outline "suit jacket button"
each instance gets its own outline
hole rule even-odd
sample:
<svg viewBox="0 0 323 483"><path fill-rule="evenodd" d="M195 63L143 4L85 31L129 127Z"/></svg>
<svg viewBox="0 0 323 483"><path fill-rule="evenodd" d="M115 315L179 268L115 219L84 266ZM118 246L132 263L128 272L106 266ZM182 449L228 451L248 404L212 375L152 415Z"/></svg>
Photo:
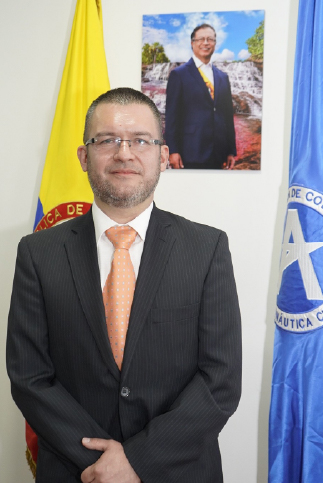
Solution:
<svg viewBox="0 0 323 483"><path fill-rule="evenodd" d="M121 396L124 397L128 397L130 393L130 389L127 387L122 387L121 392Z"/></svg>

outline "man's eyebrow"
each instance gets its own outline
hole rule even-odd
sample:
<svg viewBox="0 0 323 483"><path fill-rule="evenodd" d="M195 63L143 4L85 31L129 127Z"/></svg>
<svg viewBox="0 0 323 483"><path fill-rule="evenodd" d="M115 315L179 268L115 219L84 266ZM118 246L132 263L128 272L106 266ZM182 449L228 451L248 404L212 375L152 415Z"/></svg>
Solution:
<svg viewBox="0 0 323 483"><path fill-rule="evenodd" d="M102 131L104 132L100 132L96 133L95 137L102 136L116 136L116 133L112 131Z"/></svg>
<svg viewBox="0 0 323 483"><path fill-rule="evenodd" d="M132 134L136 136L147 136L152 137L152 134L150 132L146 131L134 131Z"/></svg>
<svg viewBox="0 0 323 483"><path fill-rule="evenodd" d="M113 136L117 137L121 136L114 131L101 131L103 132L99 132L93 137L106 136ZM152 137L152 135L150 132L146 131L129 131L129 135L130 134L134 136L145 136Z"/></svg>

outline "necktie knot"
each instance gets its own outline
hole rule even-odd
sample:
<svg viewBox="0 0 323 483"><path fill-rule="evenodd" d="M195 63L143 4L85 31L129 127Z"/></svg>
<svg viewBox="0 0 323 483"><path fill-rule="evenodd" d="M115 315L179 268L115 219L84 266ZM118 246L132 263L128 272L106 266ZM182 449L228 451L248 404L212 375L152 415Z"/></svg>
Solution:
<svg viewBox="0 0 323 483"><path fill-rule="evenodd" d="M129 250L136 237L137 233L133 228L127 225L122 225L120 226L114 226L105 232L107 237L113 244L115 249L121 249L121 248Z"/></svg>

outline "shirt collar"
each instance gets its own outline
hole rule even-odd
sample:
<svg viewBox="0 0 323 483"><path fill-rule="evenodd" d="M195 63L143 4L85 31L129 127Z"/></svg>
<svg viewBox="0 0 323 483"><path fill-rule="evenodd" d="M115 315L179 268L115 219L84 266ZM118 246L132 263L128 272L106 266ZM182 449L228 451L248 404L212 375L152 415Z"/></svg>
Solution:
<svg viewBox="0 0 323 483"><path fill-rule="evenodd" d="M101 237L105 232L107 230L113 226L117 225L118 226L120 225L106 215L97 205L94 200L92 207L92 213L95 230L96 243L98 243ZM132 227L138 234L144 242L149 223L151 214L153 207L153 201L140 215L128 223L126 224Z"/></svg>
<svg viewBox="0 0 323 483"><path fill-rule="evenodd" d="M203 66L211 67L212 69L212 64L210 60L210 62L206 64L199 59L193 54L192 55L193 59L195 64L198 69Z"/></svg>

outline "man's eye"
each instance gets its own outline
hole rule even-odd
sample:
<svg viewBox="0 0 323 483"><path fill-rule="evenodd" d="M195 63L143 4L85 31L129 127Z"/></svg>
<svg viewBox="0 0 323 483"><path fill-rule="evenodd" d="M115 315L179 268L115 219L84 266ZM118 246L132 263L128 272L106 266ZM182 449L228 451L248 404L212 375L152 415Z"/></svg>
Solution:
<svg viewBox="0 0 323 483"><path fill-rule="evenodd" d="M116 143L116 138L105 138L99 141L100 146L101 145L112 145Z"/></svg>
<svg viewBox="0 0 323 483"><path fill-rule="evenodd" d="M148 144L149 144L148 141L145 140L141 138L135 138L133 142L135 143L133 144L136 144L140 146L144 146Z"/></svg>

